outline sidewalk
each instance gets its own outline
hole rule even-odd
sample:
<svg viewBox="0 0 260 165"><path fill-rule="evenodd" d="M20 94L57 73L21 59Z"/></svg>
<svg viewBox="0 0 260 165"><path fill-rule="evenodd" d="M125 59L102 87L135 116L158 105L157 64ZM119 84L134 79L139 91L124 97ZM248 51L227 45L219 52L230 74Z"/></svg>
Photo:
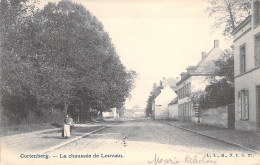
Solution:
<svg viewBox="0 0 260 165"><path fill-rule="evenodd" d="M223 128L219 128L217 127L199 124L189 122L185 122L166 120L157 120L160 122L179 128L199 134L205 136L223 141L229 143L242 147L242 148L251 150L260 153L260 133L258 132L251 132L241 131Z"/></svg>
<svg viewBox="0 0 260 165"><path fill-rule="evenodd" d="M116 122L116 121L102 121L98 122L92 122L85 124L75 124L75 128L73 129L71 133L71 137L68 139L61 137L61 128L49 129L38 131L13 135L1 137L1 147L3 150L3 148L14 151L17 153L40 153L50 150L48 149L53 149L59 146L61 146L87 135L95 131L100 130L104 128L108 125L110 125Z"/></svg>

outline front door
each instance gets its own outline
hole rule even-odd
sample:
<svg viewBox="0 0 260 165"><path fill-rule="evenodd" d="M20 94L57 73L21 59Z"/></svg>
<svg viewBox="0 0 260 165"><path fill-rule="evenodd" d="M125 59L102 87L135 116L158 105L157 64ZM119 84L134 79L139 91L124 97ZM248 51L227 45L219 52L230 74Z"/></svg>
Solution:
<svg viewBox="0 0 260 165"><path fill-rule="evenodd" d="M260 130L260 86L257 86L256 89L256 108L258 116L258 130Z"/></svg>

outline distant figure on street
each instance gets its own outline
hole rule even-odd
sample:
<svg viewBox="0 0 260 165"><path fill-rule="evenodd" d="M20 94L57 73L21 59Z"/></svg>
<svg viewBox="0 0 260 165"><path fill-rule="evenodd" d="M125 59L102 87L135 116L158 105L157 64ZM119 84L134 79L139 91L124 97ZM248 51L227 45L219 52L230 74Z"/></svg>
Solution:
<svg viewBox="0 0 260 165"><path fill-rule="evenodd" d="M64 120L63 130L62 133L62 137L69 138L70 136L70 125L72 125L72 118L70 118L68 114L67 114Z"/></svg>
<svg viewBox="0 0 260 165"><path fill-rule="evenodd" d="M73 119L69 116L69 120L68 118L70 127L70 132L72 132L72 130L74 127Z"/></svg>

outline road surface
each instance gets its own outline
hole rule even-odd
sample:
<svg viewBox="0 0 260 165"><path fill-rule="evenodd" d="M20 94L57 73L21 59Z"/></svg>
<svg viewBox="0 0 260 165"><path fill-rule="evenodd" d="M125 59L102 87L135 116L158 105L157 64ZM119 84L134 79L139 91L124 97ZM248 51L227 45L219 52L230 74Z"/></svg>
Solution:
<svg viewBox="0 0 260 165"><path fill-rule="evenodd" d="M73 164L77 163L82 164L92 164L96 165L101 164L149 164L153 165L168 164L221 164L225 163L248 164L259 164L259 156L242 148L213 139L202 136L191 132L180 129L156 121L146 120L140 120L120 121L117 123L99 131L53 150L45 153L44 154L49 156L48 159L41 159L41 162L45 163L54 164L60 163L65 164ZM39 161L38 160L31 158L21 158L25 161ZM73 132L79 134L84 132L84 128L77 132Z"/></svg>

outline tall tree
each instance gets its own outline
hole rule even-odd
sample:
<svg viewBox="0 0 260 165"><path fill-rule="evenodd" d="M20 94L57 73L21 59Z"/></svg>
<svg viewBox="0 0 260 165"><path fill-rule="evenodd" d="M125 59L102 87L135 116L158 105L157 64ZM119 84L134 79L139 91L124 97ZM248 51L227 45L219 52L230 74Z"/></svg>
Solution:
<svg viewBox="0 0 260 165"><path fill-rule="evenodd" d="M218 76L222 78L226 78L231 84L234 84L234 59L233 50L229 49L225 49L223 53L223 56L214 62L215 66L216 66L215 75L216 76Z"/></svg>
<svg viewBox="0 0 260 165"><path fill-rule="evenodd" d="M134 80L136 73L133 71L128 71L121 62L107 33L103 31L103 26L100 21L81 5L65 0L56 3L49 3L41 10L29 13L30 8L23 4L28 1L7 0L3 0L1 4L1 13L5 14L9 12L15 16L14 19L9 20L5 17L1 17L1 22L6 22L5 26L1 25L1 34L4 34L1 40L1 89L7 98L13 96L24 99L29 101L27 105L33 105L31 101L35 102L34 110L42 107L47 109L58 104L62 104L66 113L69 104L82 101L87 104L86 109L93 108L100 110L106 110L112 107L121 106L129 95L130 91L134 86ZM21 7L11 6L16 2L23 5ZM13 8L17 9L21 13L16 14ZM14 102L14 99L5 99ZM0 102L3 103L3 98Z"/></svg>
<svg viewBox="0 0 260 165"><path fill-rule="evenodd" d="M191 95L190 99L191 99L193 103L198 103L200 104L200 108L205 109L215 107L222 106L234 103L234 61L233 50L227 49L229 50L224 50L223 56L214 62L214 63L216 67L215 74L210 79L209 77L210 83L210 84L206 86L205 90L203 91L195 92Z"/></svg>
<svg viewBox="0 0 260 165"><path fill-rule="evenodd" d="M1 98L1 104L4 108L4 115L8 116L12 121L17 120L17 122L20 122L22 118L26 116L29 110L36 110L36 98L31 89L35 81L33 74L35 70L31 68L32 64L28 61L23 58L27 53L27 50L25 42L25 35L22 30L22 26L27 26L25 21L32 18L33 13L34 9L34 4L28 5L28 0L1 0L0 3L0 80L1 84L0 88Z"/></svg>
<svg viewBox="0 0 260 165"><path fill-rule="evenodd" d="M159 86L155 83L154 82L153 87L148 98L146 108L146 116L150 116L153 115L152 112L153 114L152 109L152 103L156 97L160 94L162 88L163 88L160 84Z"/></svg>
<svg viewBox="0 0 260 165"><path fill-rule="evenodd" d="M250 15L250 11L251 5L249 1L247 0L208 0L210 6L205 10L209 13L209 17L214 17L215 23L214 21L213 28L217 28L224 27L223 34L227 36L235 29L237 25L243 21L246 17Z"/></svg>

